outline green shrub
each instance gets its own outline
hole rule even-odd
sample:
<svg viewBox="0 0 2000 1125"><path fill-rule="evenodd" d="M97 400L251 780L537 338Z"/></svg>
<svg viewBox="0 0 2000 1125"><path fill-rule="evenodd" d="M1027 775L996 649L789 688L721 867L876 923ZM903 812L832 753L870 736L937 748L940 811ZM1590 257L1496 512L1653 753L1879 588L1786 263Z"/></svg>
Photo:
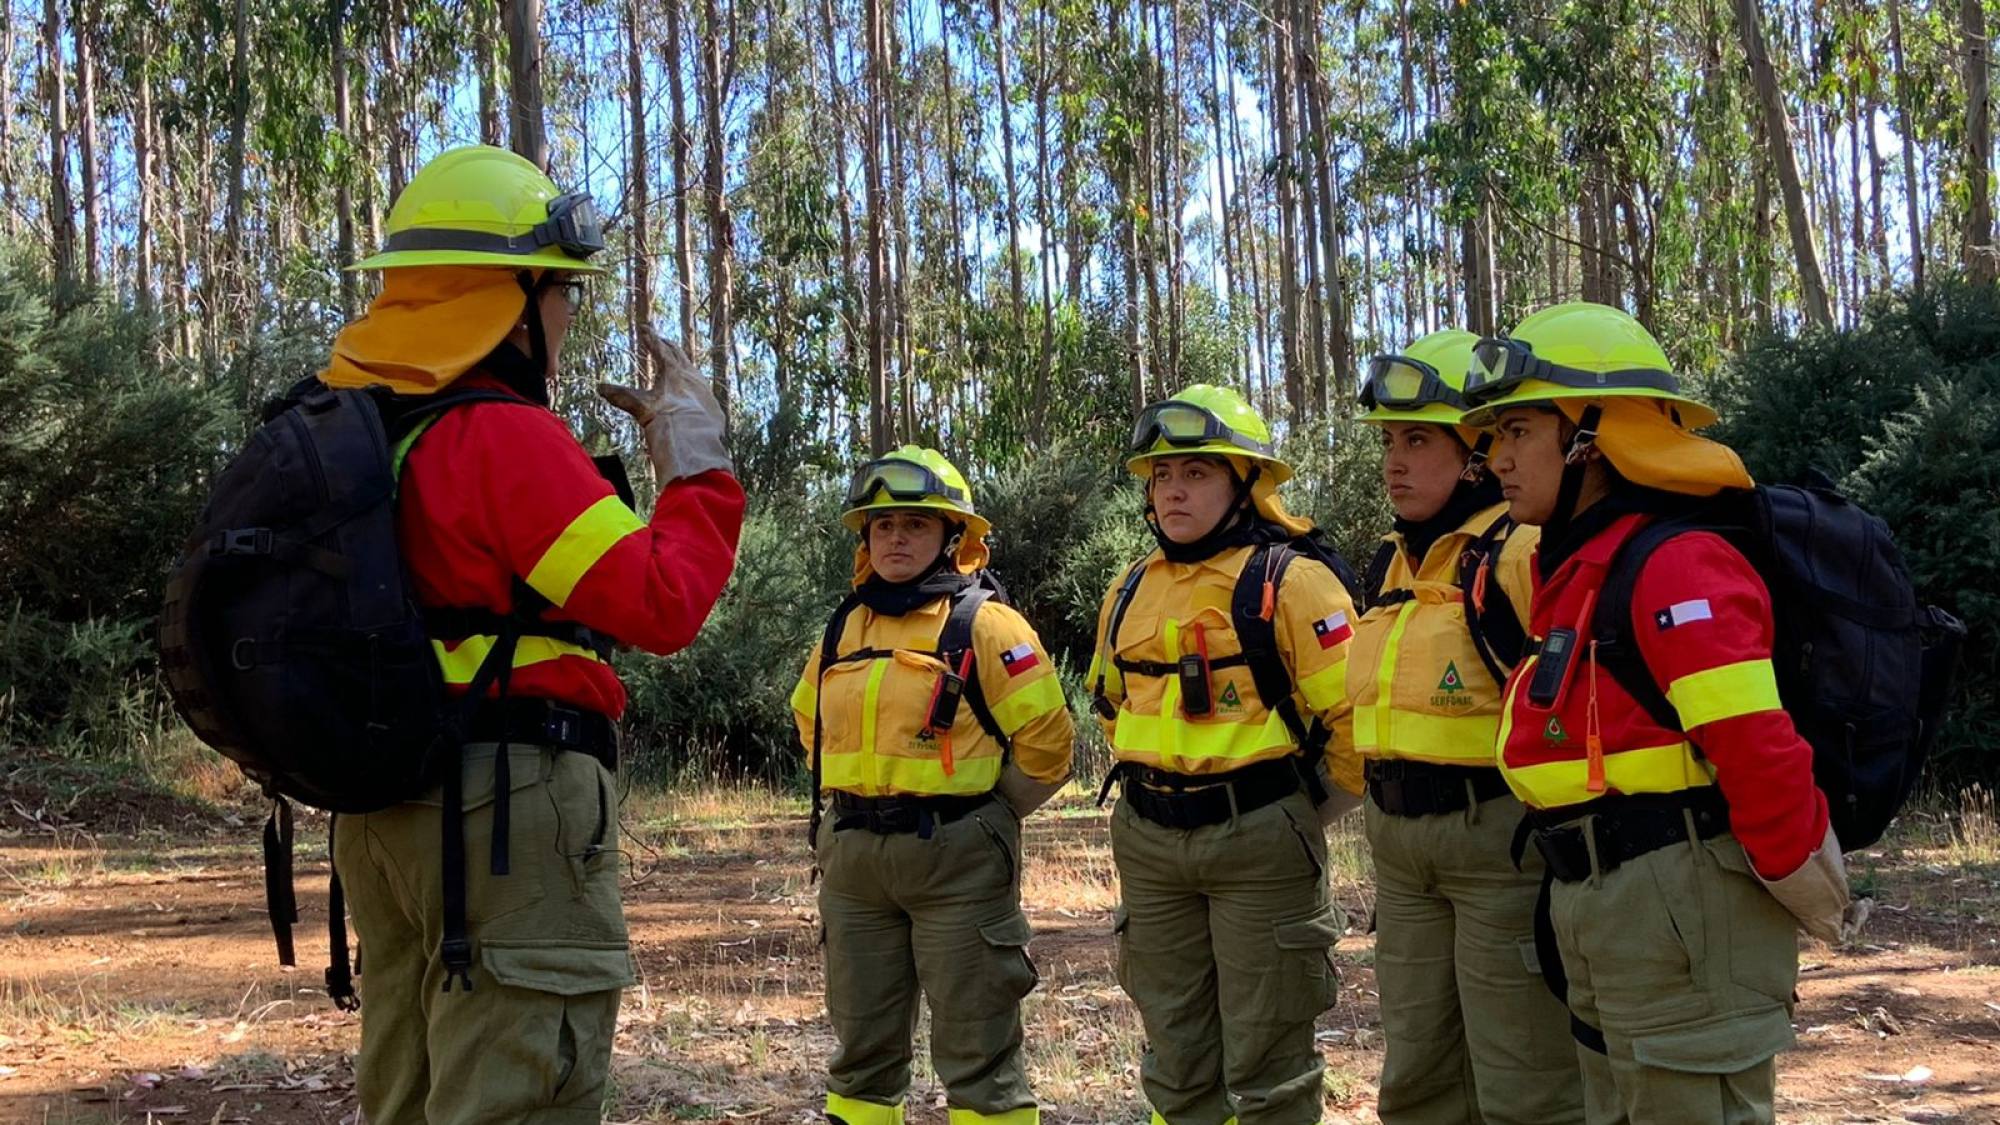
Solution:
<svg viewBox="0 0 2000 1125"><path fill-rule="evenodd" d="M2000 766L1982 752L2000 738L2000 518L2000 288L1943 280L1918 293L1899 292L1876 299L1858 330L1769 339L1736 359L1713 383L1723 420L1712 433L1736 447L1758 480L1797 481L1809 468L1822 472L1889 525L1905 557L1920 598L1944 607L1965 620L1969 629L1952 705L1935 752L1933 774L1948 783L2000 781Z"/></svg>

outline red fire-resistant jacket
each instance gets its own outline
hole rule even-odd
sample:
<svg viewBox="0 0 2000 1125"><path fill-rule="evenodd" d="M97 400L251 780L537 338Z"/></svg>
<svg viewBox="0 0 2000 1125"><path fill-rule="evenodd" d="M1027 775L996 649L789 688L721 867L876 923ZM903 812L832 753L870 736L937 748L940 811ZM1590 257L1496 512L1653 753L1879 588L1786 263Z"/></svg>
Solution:
<svg viewBox="0 0 2000 1125"><path fill-rule="evenodd" d="M1680 534L1659 546L1646 562L1635 585L1629 626L1645 665L1678 713L1685 733L1661 727L1593 656L1588 619L1617 550L1650 517L1626 514L1594 537L1537 584L1530 627L1537 641L1557 627L1573 628L1582 639L1561 693L1551 708L1536 707L1527 694L1540 657L1525 658L1509 681L1500 738L1503 769L1516 793L1533 809L1568 806L1617 793L1671 792L1718 784L1729 807L1731 827L1760 874L1777 879L1795 872L1823 839L1829 818L1826 800L1812 780L1812 752L1781 707L1771 661L1774 625L1768 590L1745 558L1719 536L1705 531Z"/></svg>
<svg viewBox="0 0 2000 1125"><path fill-rule="evenodd" d="M474 403L446 412L423 434L407 457L400 480L398 532L420 602L427 608L483 608L507 613L516 577L554 603L545 618L575 622L652 653L667 654L691 644L732 572L745 503L741 485L726 472L712 471L666 485L648 525L623 504L557 415L532 404ZM545 637L523 637L516 652L508 695L552 699L617 718L626 706L626 693L611 666L589 649ZM449 686L462 693L496 636L433 642ZM499 381L473 373L466 385L505 391Z"/></svg>

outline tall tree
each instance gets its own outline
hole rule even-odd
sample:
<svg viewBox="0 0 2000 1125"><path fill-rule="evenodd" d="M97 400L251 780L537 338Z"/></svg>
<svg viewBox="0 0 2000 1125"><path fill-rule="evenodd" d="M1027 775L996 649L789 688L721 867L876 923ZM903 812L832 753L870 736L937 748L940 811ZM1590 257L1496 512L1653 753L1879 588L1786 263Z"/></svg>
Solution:
<svg viewBox="0 0 2000 1125"><path fill-rule="evenodd" d="M1994 216L1991 181L1993 150L1990 84L1991 55L1983 0L1960 0L1961 57L1963 62L1966 101L1965 150L1964 155L1968 202L1965 229L1964 256L1967 275L1976 282L1990 283L2000 276L2000 263L1996 263L1993 242Z"/></svg>
<svg viewBox="0 0 2000 1125"><path fill-rule="evenodd" d="M1734 0L1739 32L1762 110L1764 137L1785 207L1806 318L1820 327L1832 327L1832 307L1812 229L1797 162L1791 140L1791 126L1761 26L1757 0Z"/></svg>
<svg viewBox="0 0 2000 1125"><path fill-rule="evenodd" d="M347 39L347 0L329 0L327 36L331 54L331 78L336 130L341 158L334 172L336 201L336 263L338 271L340 308L343 320L352 320L356 311L356 284L354 274L347 268L355 262L356 240L353 187L355 171L349 67L350 55ZM487 74L486 65L481 62L482 75Z"/></svg>
<svg viewBox="0 0 2000 1125"><path fill-rule="evenodd" d="M1905 0L1887 0L1892 52L1892 66L1908 228L1907 239L1911 254L1912 284L1921 291L1925 283L1924 231L1920 214L1922 187L1917 175L1915 159L1916 135L1912 124L1910 80L1905 54L1901 13Z"/></svg>
<svg viewBox="0 0 2000 1125"><path fill-rule="evenodd" d="M665 4L666 24L662 51L669 96L671 140L670 147L671 186L673 198L673 255L680 336L685 346L692 347L696 337L693 254L689 199L694 187L690 166L692 139L688 124L682 51L684 40L681 4L677 0Z"/></svg>
<svg viewBox="0 0 2000 1125"><path fill-rule="evenodd" d="M543 0L497 0L501 4L508 47L510 84L509 127L509 147L538 167L546 169L549 164L542 78L543 39L542 30Z"/></svg>
<svg viewBox="0 0 2000 1125"><path fill-rule="evenodd" d="M100 284L100 240L98 156L98 114L95 90L96 54L94 50L95 12L91 0L76 0L72 25L76 65L76 88L80 198L84 239L84 278L93 289Z"/></svg>
<svg viewBox="0 0 2000 1125"><path fill-rule="evenodd" d="M638 340L639 327L651 321L653 293L650 235L650 171L651 155L647 141L647 123L645 93L645 72L641 50L641 0L627 0L625 11L625 52L629 130L629 158L627 202L631 252L629 322L631 351L642 370L650 368L649 356Z"/></svg>
<svg viewBox="0 0 2000 1125"><path fill-rule="evenodd" d="M1020 256L1019 229L1020 223L1017 187L1011 85L1009 80L1008 49L1011 34L1006 25L1004 0L990 0L996 91L1002 138L1001 161L1004 181L1012 323L1017 336L1024 332L1024 295Z"/></svg>
<svg viewBox="0 0 2000 1125"><path fill-rule="evenodd" d="M725 191L726 179L723 117L727 106L727 88L723 63L723 28L716 0L703 0L703 114L705 126L705 196L709 229L708 283L709 287L709 337L711 377L716 396L726 415L731 401L730 360L733 349L731 330L732 305L733 227Z"/></svg>
<svg viewBox="0 0 2000 1125"><path fill-rule="evenodd" d="M59 0L44 0L44 19L42 28L43 92L48 124L48 222L54 272L59 281L67 281L75 277L76 229L70 190L67 112Z"/></svg>

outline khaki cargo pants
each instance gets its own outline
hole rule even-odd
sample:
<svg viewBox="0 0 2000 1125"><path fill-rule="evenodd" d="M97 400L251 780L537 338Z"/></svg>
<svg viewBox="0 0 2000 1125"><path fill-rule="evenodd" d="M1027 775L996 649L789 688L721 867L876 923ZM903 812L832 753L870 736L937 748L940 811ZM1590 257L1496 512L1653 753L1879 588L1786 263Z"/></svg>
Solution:
<svg viewBox="0 0 2000 1125"><path fill-rule="evenodd" d="M1122 798L1112 813L1111 837L1122 902L1115 915L1119 981L1139 1008L1148 1042L1142 1061L1142 1084L1157 1125L1315 1125L1321 1120L1323 1059L1314 1041L1314 1020L1334 1002L1338 981L1328 953L1345 925L1327 890L1325 838L1309 797L1296 793L1227 822L1189 830L1166 828L1138 816Z"/></svg>
<svg viewBox="0 0 2000 1125"><path fill-rule="evenodd" d="M1553 884L1551 916L1569 983L1569 1006L1583 1020L1604 1030L1608 1055L1579 1048L1591 1125L1701 1122L1728 1125L1772 1122L1776 1054L1794 1043L1790 1019L1797 969L1796 921L1757 881L1736 838L1726 834L1704 841L1684 842L1659 849L1584 882Z"/></svg>
<svg viewBox="0 0 2000 1125"><path fill-rule="evenodd" d="M1026 950L1031 929L1020 907L1020 823L997 798L981 809L933 828L928 840L915 833L877 834L859 826L837 831L831 812L820 826L816 851L821 873L819 903L824 931L828 1012L839 1046L829 1065L827 1113L847 1125L901 1125L920 995L930 1003L932 1067L947 1091L950 1124L1034 1125L1040 1118L1023 1064L1021 1002L1038 981Z"/></svg>
<svg viewBox="0 0 2000 1125"><path fill-rule="evenodd" d="M588 755L517 746L511 747L510 875L489 874L494 744L466 747L464 788L469 936L473 945L472 988L443 992L440 792L376 813L338 817L335 860L346 890L361 953L362 1045L356 1064L359 1099L368 1125L583 1125L600 1121L620 991L635 980L620 901L614 778Z"/></svg>
<svg viewBox="0 0 2000 1125"><path fill-rule="evenodd" d="M1530 847L1518 872L1508 853L1524 808L1514 796L1503 794L1460 812L1415 817L1391 816L1370 800L1365 803L1365 822L1376 882L1376 970L1386 1048L1378 1111L1385 1125L1454 1125L1483 1121L1492 1125L1556 1125L1583 1121L1582 1079L1567 1012L1542 980L1534 948L1533 915L1542 876L1541 856Z"/></svg>

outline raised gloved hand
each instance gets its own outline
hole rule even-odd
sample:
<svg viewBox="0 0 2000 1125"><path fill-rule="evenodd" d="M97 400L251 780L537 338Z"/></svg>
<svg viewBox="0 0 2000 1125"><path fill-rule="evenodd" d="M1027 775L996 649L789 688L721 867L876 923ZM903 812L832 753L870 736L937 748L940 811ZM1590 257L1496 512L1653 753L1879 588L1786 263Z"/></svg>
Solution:
<svg viewBox="0 0 2000 1125"><path fill-rule="evenodd" d="M1010 761L1003 769L996 787L997 793L1010 807L1019 819L1023 819L1050 800L1066 783L1067 778L1051 782L1037 781Z"/></svg>
<svg viewBox="0 0 2000 1125"><path fill-rule="evenodd" d="M1830 826L1823 841L1798 870L1782 878L1773 880L1758 876L1772 895L1791 912L1808 934L1830 943L1837 943L1845 937L1846 921L1851 911L1850 894L1840 847Z"/></svg>
<svg viewBox="0 0 2000 1125"><path fill-rule="evenodd" d="M600 382L597 393L612 405L632 416L640 427L649 457L661 485L713 469L733 471L733 464L723 444L725 417L710 387L682 348L661 338L649 324L640 328L640 343L653 358L657 373L652 386L636 388Z"/></svg>

